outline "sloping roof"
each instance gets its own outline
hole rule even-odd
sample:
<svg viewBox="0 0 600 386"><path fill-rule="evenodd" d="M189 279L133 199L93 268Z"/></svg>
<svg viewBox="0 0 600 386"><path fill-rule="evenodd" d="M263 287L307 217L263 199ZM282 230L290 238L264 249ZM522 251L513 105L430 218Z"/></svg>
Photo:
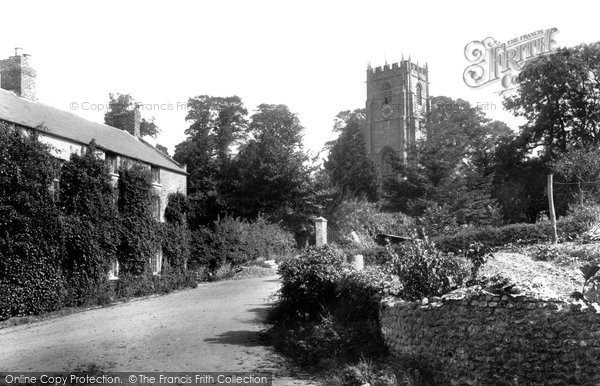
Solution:
<svg viewBox="0 0 600 386"><path fill-rule="evenodd" d="M33 128L42 125L47 129L44 133L88 145L94 138L99 148L106 150L153 165L181 173L186 173L183 167L175 161L160 152L146 142L125 131L103 124L90 121L71 113L37 102L22 98L9 91L0 89L0 120L10 122L24 127Z"/></svg>

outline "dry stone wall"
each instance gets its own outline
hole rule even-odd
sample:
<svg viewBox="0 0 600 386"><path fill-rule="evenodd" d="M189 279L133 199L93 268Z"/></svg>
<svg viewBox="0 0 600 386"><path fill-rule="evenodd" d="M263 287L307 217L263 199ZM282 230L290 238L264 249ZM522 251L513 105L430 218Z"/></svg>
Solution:
<svg viewBox="0 0 600 386"><path fill-rule="evenodd" d="M600 385L600 316L594 308L559 301L522 296L496 296L481 292L468 295L444 297L428 303L387 300L381 303L380 320L384 339L391 352L401 358L415 359L430 372L439 385Z"/></svg>

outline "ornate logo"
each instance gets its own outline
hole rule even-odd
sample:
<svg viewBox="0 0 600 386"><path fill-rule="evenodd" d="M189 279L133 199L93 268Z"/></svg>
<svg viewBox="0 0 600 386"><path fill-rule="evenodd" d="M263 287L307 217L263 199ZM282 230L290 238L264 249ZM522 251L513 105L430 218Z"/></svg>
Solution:
<svg viewBox="0 0 600 386"><path fill-rule="evenodd" d="M553 34L557 32L557 28L544 29L512 39L505 43L501 43L490 37L484 39L480 41L473 41L466 45L464 52L466 58L471 64L464 70L463 77L465 84L472 88L479 88L500 81L503 87L507 88L516 85L516 77L526 62L540 55L548 54L556 50Z"/></svg>

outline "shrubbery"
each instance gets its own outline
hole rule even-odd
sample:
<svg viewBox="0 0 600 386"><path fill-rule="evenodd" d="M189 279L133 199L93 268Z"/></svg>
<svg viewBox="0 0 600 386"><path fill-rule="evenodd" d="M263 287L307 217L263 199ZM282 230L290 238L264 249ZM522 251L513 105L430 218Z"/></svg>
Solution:
<svg viewBox="0 0 600 386"><path fill-rule="evenodd" d="M472 268L473 264L463 257L442 252L436 249L433 243L426 239L402 245L396 248L395 253L399 256L395 260L395 270L402 285L402 298L409 300L419 300L424 297L433 296L440 296L458 287L468 280L474 272Z"/></svg>
<svg viewBox="0 0 600 386"><path fill-rule="evenodd" d="M149 181L149 172L136 167L121 171L117 203L115 203L115 193L103 162L96 157L93 142L82 157L76 154L61 169L49 153L48 148L37 140L36 135L2 125L0 131L0 291L0 318L44 313L65 306L106 303L115 298L144 295L155 292L163 293L185 286L196 286L195 276L186 270L186 263L189 257L189 235L185 221L185 198L182 194L170 197L165 224L158 224L152 216L153 189ZM162 247L164 254L164 269L161 275L152 275L149 269L149 260ZM115 286L108 281L108 273L111 262L118 257L122 268L119 280ZM61 173L60 190L54 198L49 188L60 169Z"/></svg>
<svg viewBox="0 0 600 386"><path fill-rule="evenodd" d="M61 170L60 198L59 203L62 215L64 241L63 274L70 279L65 281L66 292L63 299L64 305L75 306L86 304L101 304L110 301L110 290L106 279L111 260L115 258L118 241L118 217L114 200L114 193L110 179L106 172L104 163L96 157L93 146L83 157L73 153L70 161L64 164Z"/></svg>
<svg viewBox="0 0 600 386"><path fill-rule="evenodd" d="M136 165L119 171L118 190L118 201L120 242L117 251L117 256L122 272L130 273L134 275L140 275L147 272L149 262L160 246L159 226L152 213L154 194L152 187L150 171L144 169L140 166Z"/></svg>
<svg viewBox="0 0 600 386"><path fill-rule="evenodd" d="M60 294L63 281L61 269L61 226L58 212L48 188L52 183L57 165L49 153L47 147L36 140L35 134L25 134L19 129L0 123L0 320L15 315L30 315L56 310L60 305Z"/></svg>
<svg viewBox="0 0 600 386"><path fill-rule="evenodd" d="M533 224L526 223L520 224L512 224L500 227L487 226L474 228L465 228L452 235L435 237L433 240L438 248L443 251L448 252L461 253L468 249L469 245L476 243L480 243L487 247L492 248L500 247L509 244L523 245L549 241L551 233L551 222L541 222ZM581 218L577 218L566 217L557 221L557 226L559 239L564 240L572 240L578 238L581 234L587 230L588 224Z"/></svg>
<svg viewBox="0 0 600 386"><path fill-rule="evenodd" d="M377 267L370 267L360 272L353 271L345 261L345 257L341 251L330 247L310 248L302 257L284 262L279 269L282 279L281 295L279 302L270 315L271 321L276 323L272 331L276 347L298 360L301 364L315 365L330 361L356 361L363 357L374 357L385 354L385 346L382 339L378 319L379 302L385 296L398 293L399 289L397 280Z"/></svg>
<svg viewBox="0 0 600 386"><path fill-rule="evenodd" d="M216 220L211 227L201 227L193 233L193 258L192 262L195 269L205 266L213 271L226 264L233 266L239 266L258 258L269 259L282 256L290 255L293 251L295 244L293 235L283 230L279 225L269 223L264 217L259 217L253 222L227 216Z"/></svg>
<svg viewBox="0 0 600 386"><path fill-rule="evenodd" d="M412 234L413 222L411 218L399 212L392 213L382 212L377 204L362 200L347 200L338 205L335 210L329 217L330 238L338 243L343 244L348 242L350 233L354 231L361 237L361 241L372 246L375 236L379 233L402 235L406 236Z"/></svg>

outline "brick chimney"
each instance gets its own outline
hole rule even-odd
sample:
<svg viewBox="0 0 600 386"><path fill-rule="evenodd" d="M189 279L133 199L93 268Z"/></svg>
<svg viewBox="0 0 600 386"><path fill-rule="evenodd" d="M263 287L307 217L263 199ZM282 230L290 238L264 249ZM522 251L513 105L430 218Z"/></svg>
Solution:
<svg viewBox="0 0 600 386"><path fill-rule="evenodd" d="M133 110L128 111L108 117L107 118L107 124L111 126L115 127L128 132L136 137L140 137L140 129L141 115L139 110L136 106Z"/></svg>
<svg viewBox="0 0 600 386"><path fill-rule="evenodd" d="M11 91L24 98L32 100L36 100L36 87L35 80L37 75L35 70L30 66L30 55L22 53L22 48L15 48L15 55L3 60L0 60L0 88Z"/></svg>

